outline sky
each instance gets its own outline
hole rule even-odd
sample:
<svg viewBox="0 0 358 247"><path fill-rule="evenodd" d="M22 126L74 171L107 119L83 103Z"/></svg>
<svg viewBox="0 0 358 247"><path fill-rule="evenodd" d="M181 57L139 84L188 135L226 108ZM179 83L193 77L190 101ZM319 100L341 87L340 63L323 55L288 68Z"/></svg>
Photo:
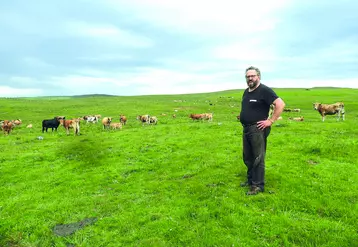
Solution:
<svg viewBox="0 0 358 247"><path fill-rule="evenodd" d="M358 88L358 0L253 0L249 1L227 0L103 0L99 1L89 0L13 0L0 2L0 97L64 96L88 94L108 94L120 96L197 93L246 88L245 69L251 65L261 69L263 84L276 88L306 88L328 86Z"/></svg>

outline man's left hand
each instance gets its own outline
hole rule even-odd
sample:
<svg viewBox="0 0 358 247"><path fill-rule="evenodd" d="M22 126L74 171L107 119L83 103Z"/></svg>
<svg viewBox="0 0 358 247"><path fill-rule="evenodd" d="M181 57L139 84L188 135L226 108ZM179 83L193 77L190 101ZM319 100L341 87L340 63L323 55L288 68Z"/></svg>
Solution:
<svg viewBox="0 0 358 247"><path fill-rule="evenodd" d="M266 120L258 121L257 124L258 129L262 130L266 128L271 126L273 123L269 120L268 119Z"/></svg>

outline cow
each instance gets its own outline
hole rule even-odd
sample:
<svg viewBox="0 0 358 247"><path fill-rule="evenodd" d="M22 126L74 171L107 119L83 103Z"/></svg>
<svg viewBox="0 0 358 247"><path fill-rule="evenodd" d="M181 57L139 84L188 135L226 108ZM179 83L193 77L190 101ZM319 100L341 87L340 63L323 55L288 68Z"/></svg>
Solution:
<svg viewBox="0 0 358 247"><path fill-rule="evenodd" d="M34 125L31 124L27 125L26 129L27 128L32 128L33 126Z"/></svg>
<svg viewBox="0 0 358 247"><path fill-rule="evenodd" d="M203 114L190 114L189 116L193 121L196 120L201 120L205 117L204 116Z"/></svg>
<svg viewBox="0 0 358 247"><path fill-rule="evenodd" d="M57 116L57 117L52 118L54 119L44 120L42 122L42 132L44 133L45 129L47 133L49 127L50 128L51 128L53 133L53 129L55 129L57 131L58 126L60 125L60 121L65 119L65 117L64 117L61 119Z"/></svg>
<svg viewBox="0 0 358 247"><path fill-rule="evenodd" d="M4 132L4 134L8 135L14 127L14 126L13 122L8 120L4 120L3 122L2 120L2 125L1 127Z"/></svg>
<svg viewBox="0 0 358 247"><path fill-rule="evenodd" d="M17 119L12 121L15 125L21 125L22 123L21 119Z"/></svg>
<svg viewBox="0 0 358 247"><path fill-rule="evenodd" d="M211 113L203 113L204 117L204 119L209 120L207 121L212 121L213 117L213 114Z"/></svg>
<svg viewBox="0 0 358 247"><path fill-rule="evenodd" d="M298 121L304 121L304 117L302 115L301 117L297 117L293 118L292 117L288 118L289 120Z"/></svg>
<svg viewBox="0 0 358 247"><path fill-rule="evenodd" d="M156 125L158 121L157 117L155 116L151 116L149 119L149 123L152 124Z"/></svg>
<svg viewBox="0 0 358 247"><path fill-rule="evenodd" d="M108 129L110 126L111 121L112 123L112 117L105 117L102 119L103 129Z"/></svg>
<svg viewBox="0 0 358 247"><path fill-rule="evenodd" d="M176 118L176 114L173 114L172 117L175 118Z"/></svg>
<svg viewBox="0 0 358 247"><path fill-rule="evenodd" d="M115 123L111 122L110 124L110 128L113 129L120 129L121 131L122 127L122 123L118 122L120 123Z"/></svg>
<svg viewBox="0 0 358 247"><path fill-rule="evenodd" d="M322 121L324 121L327 114L328 115L333 115L337 114L337 121L339 121L341 116L343 121L345 120L345 113L344 104L343 102L339 102L332 104L324 104L317 102L315 103L313 103L314 110L316 110L319 112L322 117Z"/></svg>
<svg viewBox="0 0 358 247"><path fill-rule="evenodd" d="M85 119L86 123L97 123L99 119L97 118L99 117L93 116L84 116L83 119L84 121Z"/></svg>
<svg viewBox="0 0 358 247"><path fill-rule="evenodd" d="M80 122L79 118L75 118L75 119L66 120L62 120L62 124L66 130L67 135L69 135L69 129L72 128L74 129L74 135L79 135L80 133Z"/></svg>
<svg viewBox="0 0 358 247"><path fill-rule="evenodd" d="M150 115L138 115L136 119L142 122L142 125L145 123L149 124L150 122Z"/></svg>
<svg viewBox="0 0 358 247"><path fill-rule="evenodd" d="M124 115L120 115L120 123L123 125L125 125L127 121L127 117Z"/></svg>

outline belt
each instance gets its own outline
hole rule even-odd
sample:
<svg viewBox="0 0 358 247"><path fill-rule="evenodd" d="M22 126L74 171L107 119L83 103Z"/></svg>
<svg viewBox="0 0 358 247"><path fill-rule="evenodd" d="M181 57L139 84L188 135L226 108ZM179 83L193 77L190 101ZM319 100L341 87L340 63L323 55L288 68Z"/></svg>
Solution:
<svg viewBox="0 0 358 247"><path fill-rule="evenodd" d="M253 123L247 124L242 124L243 127L248 127L252 126L257 125L257 122Z"/></svg>

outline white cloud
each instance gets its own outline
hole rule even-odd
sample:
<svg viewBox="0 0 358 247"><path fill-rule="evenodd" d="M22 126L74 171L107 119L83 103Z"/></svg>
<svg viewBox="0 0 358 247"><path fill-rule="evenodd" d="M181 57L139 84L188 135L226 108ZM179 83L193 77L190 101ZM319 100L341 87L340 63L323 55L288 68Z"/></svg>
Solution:
<svg viewBox="0 0 358 247"><path fill-rule="evenodd" d="M42 90L40 89L24 88L18 89L20 88L14 88L7 86L0 86L0 97L22 97L37 96L42 94Z"/></svg>
<svg viewBox="0 0 358 247"><path fill-rule="evenodd" d="M102 42L115 44L119 46L139 47L149 47L153 46L153 41L148 38L119 28L112 24L92 24L81 21L69 21L64 24L65 31L70 35L74 36L87 37L100 40Z"/></svg>
<svg viewBox="0 0 358 247"><path fill-rule="evenodd" d="M77 58L77 59L87 61L98 62L119 61L128 60L132 60L133 58L133 57L129 55L115 54L101 54L97 56L82 56Z"/></svg>
<svg viewBox="0 0 358 247"><path fill-rule="evenodd" d="M36 82L36 79L29 77L15 76L13 76L8 79L12 82L28 83L32 83Z"/></svg>
<svg viewBox="0 0 358 247"><path fill-rule="evenodd" d="M57 85L62 87L70 91L78 91L101 90L101 88L104 88L110 85L121 86L127 85L117 79L113 77L103 77L87 76L73 75L69 75L67 76L59 77L55 77L47 78L55 85ZM98 74L100 72L94 72Z"/></svg>
<svg viewBox="0 0 358 247"><path fill-rule="evenodd" d="M37 67L51 67L54 66L46 62L41 59L34 57L24 57L23 60L26 65Z"/></svg>
<svg viewBox="0 0 358 247"><path fill-rule="evenodd" d="M137 18L149 22L158 26L175 28L185 32L189 32L197 34L217 35L225 33L231 35L249 33L265 30L269 30L273 29L278 20L274 14L278 10L289 4L289 0L273 0L269 1L261 0L242 1L230 0L214 0L210 1L198 0L194 1L186 0L178 1L156 0L139 0L125 1L107 0L106 3L110 6L119 10L119 11L128 10Z"/></svg>

